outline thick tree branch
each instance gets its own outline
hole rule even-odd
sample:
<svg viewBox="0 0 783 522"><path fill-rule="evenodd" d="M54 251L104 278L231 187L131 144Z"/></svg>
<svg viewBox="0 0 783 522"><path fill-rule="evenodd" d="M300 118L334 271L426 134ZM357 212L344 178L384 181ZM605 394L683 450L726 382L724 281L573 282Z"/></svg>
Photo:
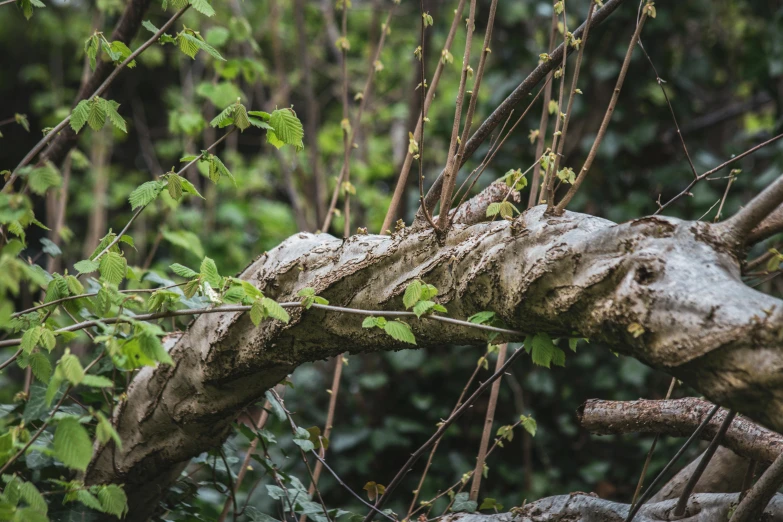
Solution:
<svg viewBox="0 0 783 522"><path fill-rule="evenodd" d="M254 262L240 275L277 301L296 300L298 290L309 286L336 306L391 311L402 311L402 294L410 281L419 278L440 288L439 301L447 307L451 318L465 318L481 310L493 310L509 327L522 331L570 337L574 331L676 376L712 400L778 430L783 429L781 386L783 302L744 286L740 278L739 260L710 224L655 217L619 224L569 211L558 217L543 216L545 208L539 205L514 220L455 227L441 239L430 229L417 232L406 229L392 236L356 235L343 241L326 234L297 234ZM197 319L170 352L176 364L138 372L114 418L124 448L99 447L86 474L87 483L124 482L132 510L129 520L143 520L189 458L223 442L238 411L262 398L264 392L303 363L340 354L406 348L379 329L361 329L362 318L320 310L291 310L291 324L268 321L255 328L245 312L204 315ZM482 332L443 322L407 319L420 347L449 344L486 345Z"/></svg>
<svg viewBox="0 0 783 522"><path fill-rule="evenodd" d="M748 235L767 218L774 214L779 205L783 204L783 174L733 216L720 224L720 229L727 234L739 245L744 244L748 239Z"/></svg>
<svg viewBox="0 0 783 522"><path fill-rule="evenodd" d="M673 400L657 400L617 401L588 400L579 410L579 421L582 427L593 433L603 435L633 433L659 433L671 436L685 437L691 434L713 406L708 401L694 398ZM732 424L722 441L722 445L746 458L765 463L773 462L783 451L783 436L759 425L743 417L737 417ZM726 415L726 410L720 410L701 434L702 440L709 440L714 437Z"/></svg>
<svg viewBox="0 0 783 522"><path fill-rule="evenodd" d="M573 494L545 498L508 513L486 515L478 514L453 514L442 519L443 522L613 522L623 520L628 513L629 505L617 503L584 493ZM643 506L633 522L658 522L672 520L683 522L706 522L727 521L731 509L737 502L738 494L698 494L693 496L694 505L698 505L698 510L681 518L672 517L669 513L674 508L675 500L669 500ZM783 515L783 495L777 494L767 507L765 514L770 515L769 521L780 520Z"/></svg>

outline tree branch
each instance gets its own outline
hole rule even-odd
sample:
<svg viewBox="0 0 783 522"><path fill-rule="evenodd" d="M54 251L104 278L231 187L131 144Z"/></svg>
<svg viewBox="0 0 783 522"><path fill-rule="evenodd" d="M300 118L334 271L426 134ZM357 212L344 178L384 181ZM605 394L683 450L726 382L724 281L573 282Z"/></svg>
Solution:
<svg viewBox="0 0 783 522"><path fill-rule="evenodd" d="M739 280L739 260L728 250L712 224L657 217L644 218L618 225L603 219L570 212L558 217L544 217L544 207L539 205L514 220L455 227L442 239L432 230L404 230L392 236L356 235L344 240L325 234L297 234L252 263L239 275L279 302L294 301L300 289L311 287L335 307L378 311L389 318L403 315L402 294L411 280L422 279L440 289L438 299L450 312L443 320L408 321L419 347L452 344L486 345L482 331L445 322L491 309L509 327L521 332L545 332L555 337L579 334L676 376L716 403L733 408L774 429L783 429L777 376L783 365L783 348L779 333L783 318L783 302L747 287ZM132 511L129 520L142 520L188 459L224 441L239 410L259 400L267 390L303 363L341 354L407 348L377 328L361 329L361 319L316 308L309 311L292 308L290 324L266 320L257 328L243 311L201 315L170 351L175 365L146 369L133 380L113 419L124 444L121 450L111 444L97 449L84 479L90 484L112 482L125 484Z"/></svg>
<svg viewBox="0 0 783 522"><path fill-rule="evenodd" d="M616 401L589 400L579 409L579 421L582 427L593 433L602 435L634 433L659 433L671 436L685 437L690 435L712 407L708 401L695 398L672 400L659 400ZM734 421L722 441L723 446L746 458L764 463L772 462L783 450L783 436L742 417L738 417ZM721 410L712 420L701 434L702 440L710 440L716 435L727 411Z"/></svg>
<svg viewBox="0 0 783 522"><path fill-rule="evenodd" d="M720 230L728 235L739 245L744 245L752 231L766 219L775 215L777 220L780 216L775 211L783 202L783 174L753 199L733 216L719 225ZM769 224L765 229L769 232Z"/></svg>

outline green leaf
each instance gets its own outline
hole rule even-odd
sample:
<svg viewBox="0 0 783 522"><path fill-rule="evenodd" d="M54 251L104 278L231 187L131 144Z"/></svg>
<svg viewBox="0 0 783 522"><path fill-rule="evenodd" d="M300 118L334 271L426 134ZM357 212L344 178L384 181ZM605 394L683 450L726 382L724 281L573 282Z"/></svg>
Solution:
<svg viewBox="0 0 783 522"><path fill-rule="evenodd" d="M102 507L104 512L122 518L127 513L128 509L127 497L124 491L119 485L114 484L110 484L105 486L102 486L98 493L98 498Z"/></svg>
<svg viewBox="0 0 783 522"><path fill-rule="evenodd" d="M202 199L205 199L198 191L194 185L189 181L185 178L178 176L180 178L180 182L182 186L182 190L187 193L194 195Z"/></svg>
<svg viewBox="0 0 783 522"><path fill-rule="evenodd" d="M23 335L21 341L20 348L22 349L23 353L29 355L32 351L37 345L39 341L43 331L43 327L37 326L28 329Z"/></svg>
<svg viewBox="0 0 783 522"><path fill-rule="evenodd" d="M173 231L165 229L162 232L164 238L171 243L184 249L194 254L195 256L200 258L204 256L203 247L199 238L196 234L190 231L182 230L177 230Z"/></svg>
<svg viewBox="0 0 783 522"><path fill-rule="evenodd" d="M96 438L103 444L107 443L110 439L114 440L116 445L120 450L122 447L122 442L117 432L107 418L100 412L95 412L98 419L98 424L96 428Z"/></svg>
<svg viewBox="0 0 783 522"><path fill-rule="evenodd" d="M278 302L266 297L262 297L261 301L265 311L268 316L281 321L285 323L288 323L290 319L289 315L284 308L280 306Z"/></svg>
<svg viewBox="0 0 783 522"><path fill-rule="evenodd" d="M436 306L436 303L429 301L419 301L413 306L413 311L419 319L423 314L428 312Z"/></svg>
<svg viewBox="0 0 783 522"><path fill-rule="evenodd" d="M416 340L408 324L402 321L396 320L387 322L383 327L385 332L394 339L403 342L416 345Z"/></svg>
<svg viewBox="0 0 783 522"><path fill-rule="evenodd" d="M486 213L486 217L491 217L495 216L500 212L500 208L501 206L499 202L492 202L487 208Z"/></svg>
<svg viewBox="0 0 783 522"><path fill-rule="evenodd" d="M97 497L95 497L92 493L85 489L80 489L76 491L76 498L79 502L88 507L95 510L99 511L103 511L102 506Z"/></svg>
<svg viewBox="0 0 783 522"><path fill-rule="evenodd" d="M72 384L77 385L81 383L85 377L84 370L77 356L67 353L63 355L58 364L59 369L61 369L63 376Z"/></svg>
<svg viewBox="0 0 783 522"><path fill-rule="evenodd" d="M86 429L81 425L76 417L63 417L59 422L55 431L54 442L54 454L67 467L85 472L92 456L92 444Z"/></svg>
<svg viewBox="0 0 783 522"><path fill-rule="evenodd" d="M178 34L176 38L177 44L182 52L186 55L193 59L200 49L197 39L193 36L189 34L183 32Z"/></svg>
<svg viewBox="0 0 783 522"><path fill-rule="evenodd" d="M368 316L363 320L362 324L362 328L373 328L377 326L377 318L373 316Z"/></svg>
<svg viewBox="0 0 783 522"><path fill-rule="evenodd" d="M73 110L71 114L70 124L73 130L77 133L80 131L87 122L89 114L89 100L81 100Z"/></svg>
<svg viewBox="0 0 783 522"><path fill-rule="evenodd" d="M81 274L91 273L96 271L99 269L100 263L99 261L92 261L94 260L83 260L75 263L74 268Z"/></svg>
<svg viewBox="0 0 783 522"><path fill-rule="evenodd" d="M535 436L537 429L537 422L532 417L521 415L520 419L522 427L532 436Z"/></svg>
<svg viewBox="0 0 783 522"><path fill-rule="evenodd" d="M288 145L293 145L298 151L304 148L302 140L304 135L303 127L301 122L292 110L287 108L273 111L270 117L269 123L274 127L274 133L277 139Z"/></svg>
<svg viewBox="0 0 783 522"><path fill-rule="evenodd" d="M285 145L286 143L279 139L276 135L272 130L268 130L266 138L268 143L272 145L277 149L279 149Z"/></svg>
<svg viewBox="0 0 783 522"><path fill-rule="evenodd" d="M477 502L469 499L469 495L467 492L463 492L456 495L453 502L452 506L451 511L456 512L465 512L472 513L476 511L477 507Z"/></svg>
<svg viewBox="0 0 783 522"><path fill-rule="evenodd" d="M171 175L167 176L167 186L169 194L174 200L179 200L182 196L183 192L182 185L181 181L183 178L176 174Z"/></svg>
<svg viewBox="0 0 783 522"><path fill-rule="evenodd" d="M59 187L62 183L62 179L60 174L52 164L48 163L42 166L33 169L28 173L28 178L30 189L37 194L41 195L45 194L48 189L52 187Z"/></svg>
<svg viewBox="0 0 783 522"><path fill-rule="evenodd" d="M22 499L29 505L31 509L40 513L45 514L48 512L48 506L43 496L33 484L29 482L22 482L19 486L19 492Z"/></svg>
<svg viewBox="0 0 783 522"><path fill-rule="evenodd" d="M249 111L248 114L255 117L259 118L264 121L269 121L271 117L272 116L268 113L263 111Z"/></svg>
<svg viewBox="0 0 783 522"><path fill-rule="evenodd" d="M156 199L162 189L166 186L166 182L157 180L144 183L130 193L129 200L133 210L147 205Z"/></svg>
<svg viewBox="0 0 783 522"><path fill-rule="evenodd" d="M142 22L142 26L149 31L154 34L158 32L159 30L157 27L148 20L146 20Z"/></svg>
<svg viewBox="0 0 783 522"><path fill-rule="evenodd" d="M52 368L51 364L46 356L39 352L35 352L30 357L30 367L33 374L37 379L44 383L48 383L52 373Z"/></svg>
<svg viewBox="0 0 783 522"><path fill-rule="evenodd" d="M315 446L310 439L310 432L303 428L297 426L296 432L292 441L304 451L307 452L314 450Z"/></svg>
<svg viewBox="0 0 783 522"><path fill-rule="evenodd" d="M107 252L100 260L100 264L99 268L101 276L105 281L111 284L118 285L122 282L126 275L127 261L123 256L115 252Z"/></svg>
<svg viewBox="0 0 783 522"><path fill-rule="evenodd" d="M86 374L82 380L81 384L91 387L98 388L111 388L114 386L113 382L109 379L105 377L96 375Z"/></svg>
<svg viewBox="0 0 783 522"><path fill-rule="evenodd" d="M489 311L483 311L475 314L469 317L468 320L469 322L477 324L485 324L489 323L493 320L495 316L495 312Z"/></svg>
<svg viewBox="0 0 783 522"><path fill-rule="evenodd" d="M558 348L554 344L550 336L545 333L538 333L529 341L526 339L525 345L530 347L531 358L534 364L549 368Z"/></svg>
<svg viewBox="0 0 783 522"><path fill-rule="evenodd" d="M234 125L242 131L243 131L250 126L250 122L248 117L247 111L243 104L237 104L234 114Z"/></svg>
<svg viewBox="0 0 783 522"><path fill-rule="evenodd" d="M190 279L194 277L198 276L198 273L191 269L185 266L178 263L173 263L170 267L174 273L184 278Z"/></svg>
<svg viewBox="0 0 783 522"><path fill-rule="evenodd" d="M257 328L265 316L264 308L260 300L256 300L252 305L250 311L250 317L252 322Z"/></svg>
<svg viewBox="0 0 783 522"><path fill-rule="evenodd" d="M234 123L234 119L233 116L236 109L236 105L230 105L222 111L214 118L210 122L210 126L214 127L223 128L228 126Z"/></svg>
<svg viewBox="0 0 783 522"><path fill-rule="evenodd" d="M107 114L106 113L106 105L103 99L96 97L89 102L89 109L87 117L87 124L95 131L101 130L105 124Z"/></svg>
<svg viewBox="0 0 783 522"><path fill-rule="evenodd" d="M200 268L200 273L204 280L210 284L214 290L221 287L222 279L218 272L215 262L210 257L205 257L202 262Z"/></svg>
<svg viewBox="0 0 783 522"><path fill-rule="evenodd" d="M409 309L415 305L421 298L422 294L422 284L419 280L414 280L407 286L405 292L403 296L403 303L406 309Z"/></svg>
<svg viewBox="0 0 783 522"><path fill-rule="evenodd" d="M116 128L125 133L127 133L126 123L117 110L119 108L120 104L112 100L101 100L104 111L108 117L109 120Z"/></svg>
<svg viewBox="0 0 783 522"><path fill-rule="evenodd" d="M493 509L502 510L503 506L497 503L496 499L492 498L485 498L482 502L478 509L481 510L489 509Z"/></svg>
<svg viewBox="0 0 783 522"><path fill-rule="evenodd" d="M196 10L201 13L208 17L211 17L215 15L215 11L214 10L207 0L189 0L190 5Z"/></svg>

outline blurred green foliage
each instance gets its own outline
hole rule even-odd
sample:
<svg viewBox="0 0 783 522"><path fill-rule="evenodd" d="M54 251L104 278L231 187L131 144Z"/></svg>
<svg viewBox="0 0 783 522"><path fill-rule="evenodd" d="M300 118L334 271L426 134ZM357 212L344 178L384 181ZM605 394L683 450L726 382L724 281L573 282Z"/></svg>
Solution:
<svg viewBox="0 0 783 522"><path fill-rule="evenodd" d="M129 132L110 127L80 134L77 148L58 172L70 169L64 227L55 239L37 227L28 228L23 258L47 267L46 237L58 243L55 267L68 268L91 253L108 229L119 231L132 215L127 197L139 185L180 165L181 156L200 153L224 133L208 123L238 98L250 111L292 107L306 127L313 122L317 136L305 135L305 151L273 148L258 128L231 135L216 152L237 181L211 184L204 163L183 174L205 198L176 201L165 192L141 215L131 231L136 248L123 248L130 267L146 279L127 283L132 287L151 287L170 279L169 264L197 266L205 255L215 260L221 274L235 274L259 255L302 228L313 231L320 227L314 172L325 172L329 195L342 165L341 69L335 43L340 15L330 0L302 2L304 26L297 25L298 2L216 2L214 18L189 10L170 32L193 27L226 61L198 53L193 60L171 45L151 47L114 82L106 97L118 102ZM697 172L702 172L780 132L783 104L783 6L772 0L701 0L657 4L657 17L646 24L641 40L662 81L637 49L612 122L590 176L570 207L620 222L651 213L686 186L692 176L661 87L665 88ZM650 439L636 436L596 438L578 429L574 412L586 398L623 399L663 397L670 379L628 358L616 357L599 345L582 343L563 368L545 369L525 361L513 369L501 388L496 425L511 424L522 414L531 414L539 426L535 439L521 433L490 457L481 497L492 497L508 508L547 495L587 489L626 502L632 495ZM366 481L387 484L413 449L425 441L450 411L481 355L474 347L447 347L351 357L344 369L328 460L341 478L360 494ZM45 3L28 22L16 4L0 6L0 123L0 169L12 169L42 134L69 114L82 77L90 72L83 42L97 30L109 34L125 4L117 0ZM418 110L417 65L412 51L420 44L418 2L404 1L394 15L353 153L351 180L357 191L352 204L352 226L379 232ZM635 22L636 4L627 2L590 36L562 166L578 169L588 151L607 104ZM548 41L552 3L532 0L528 2L500 2L487 70L478 99L477 120L487 116L535 66ZM218 451L195 458L167 500L167 520L215 520L224 504L228 472ZM474 467L487 398L483 398L445 436L418 499L430 499ZM446 67L425 127L424 174L430 183L445 164L465 33L459 30L452 49L455 61ZM390 1L354 0L348 16L348 74L350 97L361 92ZM317 363L297 369L284 401L301 427L324 426L333 363ZM722 211L725 217L782 172L783 145L777 143L743 160ZM476 191L512 169L527 169L534 160L535 145L527 137L538 125L541 104L534 106L479 181ZM713 219L730 174L724 170L665 211L686 219ZM435 69L456 1L427 0L425 4L434 21L424 50L428 76ZM308 483L286 422L271 415L267 428L276 439L269 456L284 470ZM266 486L275 486L261 464L254 461L237 500L276 517L277 505ZM0 416L28 410L15 396L23 386L24 372L15 368L0 375ZM362 506L326 473L319 486L329 505L363 513ZM61 476L66 470L47 455L33 452L24 461L38 481ZM234 478L250 441L238 432L222 448ZM422 465L407 478L388 507L405 514ZM662 439L649 472L661 469L679 441ZM24 285L12 300L17 311L39 299L35 287ZM587 10L587 2L567 2L569 30L581 23ZM411 184L404 199L403 218L410 224L418 202L418 188ZM479 55L489 2L479 2L474 57ZM55 221L42 197L31 200L36 217L51 227ZM168 16L156 1L144 19L160 27ZM483 144L462 172L463 177L485 157L489 144ZM79 395L84 404L101 406L100 393L90 390ZM299 40L303 34L312 67L306 72ZM781 284L773 279L760 287L779 296ZM129 47L134 49L151 34L143 28ZM340 234L344 218L336 215L330 232ZM314 99L308 99L305 75L313 81ZM72 405L61 410L78 416L84 412ZM447 503L441 499L430 512L437 515ZM92 354L82 337L80 356ZM761 254L771 243L757 247L750 255ZM243 519L255 520L249 507Z"/></svg>

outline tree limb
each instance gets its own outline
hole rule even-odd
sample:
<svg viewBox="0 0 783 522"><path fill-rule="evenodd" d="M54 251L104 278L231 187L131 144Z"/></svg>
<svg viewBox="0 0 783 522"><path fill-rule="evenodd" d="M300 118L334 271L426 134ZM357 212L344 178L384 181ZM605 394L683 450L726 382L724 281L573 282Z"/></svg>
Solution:
<svg viewBox="0 0 783 522"><path fill-rule="evenodd" d="M681 437L690 435L712 407L708 401L694 398L671 400L606 401L600 400L589 400L581 407L578 415L581 426L592 433L603 435L634 433L657 433ZM765 463L773 462L783 451L783 436L759 425L743 417L737 417L723 439L722 445L743 457ZM721 409L701 434L702 440L710 440L715 436L727 412Z"/></svg>
<svg viewBox="0 0 783 522"><path fill-rule="evenodd" d="M455 227L442 239L431 229L417 232L406 229L392 236L356 235L342 241L327 234L297 234L255 261L240 275L277 301L298 300L295 293L308 286L337 306L394 311L403 310L402 293L411 280L422 279L440 289L439 301L447 307L451 318L464 318L483 310L492 310L511 328L532 333L545 332L555 337L579 334L676 376L713 401L732 408L774 429L783 430L781 386L783 302L747 287L741 282L738 256L715 233L715 225L653 216L618 225L603 219L566 211L561 217L543 216L545 208L539 205L514 220ZM247 314L239 312L199 316L170 352L175 365L144 369L136 375L114 417L123 445L121 451L111 443L96 450L85 477L87 483L124 483L132 507L128 520L144 520L190 458L224 441L239 410L259 400L264 392L305 362L343 354L407 348L378 329L361 329L361 317L316 310L292 309L290 324L268 321L255 328ZM481 331L438 321L408 320L419 347L452 344L485 346L486 340Z"/></svg>

